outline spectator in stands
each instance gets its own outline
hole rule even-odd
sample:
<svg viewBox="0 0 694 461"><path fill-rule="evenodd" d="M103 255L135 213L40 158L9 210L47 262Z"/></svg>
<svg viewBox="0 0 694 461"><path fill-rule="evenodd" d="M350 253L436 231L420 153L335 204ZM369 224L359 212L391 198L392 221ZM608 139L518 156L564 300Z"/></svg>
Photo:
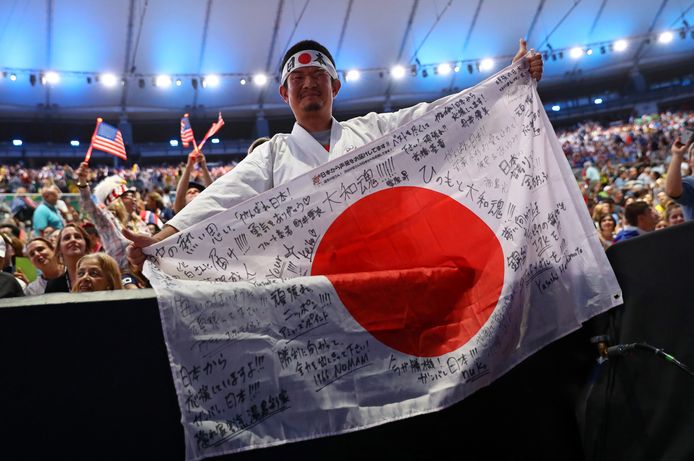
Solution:
<svg viewBox="0 0 694 461"><path fill-rule="evenodd" d="M594 187L595 185L599 184L600 180L600 174L599 170L595 167L591 161L586 161L584 164L585 171L584 176L590 187Z"/></svg>
<svg viewBox="0 0 694 461"><path fill-rule="evenodd" d="M104 250L104 247L97 229L95 225L91 221L84 220L81 224L81 226L86 232L89 236L92 243L92 245L90 249L90 253L95 253Z"/></svg>
<svg viewBox="0 0 694 461"><path fill-rule="evenodd" d="M201 192L213 182L208 171L203 153L198 153L195 151L188 155L188 160L185 168L179 180L176 193L176 197L173 209L176 213L180 212L187 205ZM202 184L194 181L190 181L190 177L195 164L199 165L202 172Z"/></svg>
<svg viewBox="0 0 694 461"><path fill-rule="evenodd" d="M95 196L99 202L104 204L116 217L122 227L136 232L149 233L145 224L139 216L137 212L135 191L127 187L123 178L116 176L112 176L105 179L95 186L93 191ZM81 189L85 189L88 184L84 180L77 185ZM86 203L82 191L82 204ZM87 164L83 163L80 168ZM80 173L75 172L79 177ZM88 194L87 199L91 200Z"/></svg>
<svg viewBox="0 0 694 461"><path fill-rule="evenodd" d="M668 170L665 188L666 193L676 202L682 206L685 221L694 220L694 176L688 176L682 177L682 172L681 165L684 159L685 152L689 151L689 164L690 168L694 168L694 140L690 139L686 145L680 142L680 137L673 144L671 148L671 161Z"/></svg>
<svg viewBox="0 0 694 461"><path fill-rule="evenodd" d="M26 235L22 231L13 221L8 221L0 223L0 232L4 233L8 235L13 236L19 240L23 244L25 240Z"/></svg>
<svg viewBox="0 0 694 461"><path fill-rule="evenodd" d="M66 270L65 266L60 263L56 255L54 246L46 239L42 237L38 237L31 240L27 245L27 254L32 264L40 273L36 280L28 284L24 291L25 295L39 295L45 292L48 281L59 278L64 275Z"/></svg>
<svg viewBox="0 0 694 461"><path fill-rule="evenodd" d="M77 185L79 189L82 209L92 220L100 238L104 250L114 259L122 274L125 288L141 288L146 286L139 274L139 271L134 270L128 263L125 252L129 242L121 233L124 225L116 213L112 213L96 205L92 199L91 191L86 179L90 176L90 170L88 164L83 162L75 172ZM100 189L102 194L113 184L111 179L107 178L94 189ZM122 184L114 189L107 197L122 194ZM125 207L121 205L117 210L125 213ZM114 198L113 202L120 202L120 198ZM101 185L106 180L106 186Z"/></svg>
<svg viewBox="0 0 694 461"><path fill-rule="evenodd" d="M146 197L144 209L140 210L140 218L149 226L152 224L157 226L159 231L164 223L175 214L172 209L167 207L164 202L162 195L157 192L153 191L148 193ZM150 217L149 212L155 215L157 219ZM151 233L154 235L155 231Z"/></svg>
<svg viewBox="0 0 694 461"><path fill-rule="evenodd" d="M679 204L673 202L668 205L665 216L665 220L669 226L680 224L684 222L684 216L682 208Z"/></svg>
<svg viewBox="0 0 694 461"><path fill-rule="evenodd" d="M616 222L614 218L611 214L607 213L600 217L598 221L598 234L600 242L605 250L612 245L614 239L616 226Z"/></svg>
<svg viewBox="0 0 694 461"><path fill-rule="evenodd" d="M57 207L57 204L61 194L60 190L57 186L51 185L43 188L41 193L43 201L36 209L33 214L33 229L36 236L44 236L44 230L48 227L55 229L62 229L64 226L64 221Z"/></svg>
<svg viewBox="0 0 694 461"><path fill-rule="evenodd" d="M44 228L44 233L46 236L45 238L55 247L57 247L58 238L59 236L60 230L56 230L49 226L45 230Z"/></svg>
<svg viewBox="0 0 694 461"><path fill-rule="evenodd" d="M655 208L658 213L663 217L665 217L667 208L672 201L665 192L661 190L657 193L656 197L658 202Z"/></svg>
<svg viewBox="0 0 694 461"><path fill-rule="evenodd" d="M4 234L0 232L0 264L2 267L0 273L0 298L19 297L24 295L22 287L20 283L12 274L4 270L5 267L11 266L11 260L13 253L10 238Z"/></svg>
<svg viewBox="0 0 694 461"><path fill-rule="evenodd" d="M96 253L83 256L77 263L76 280L71 292L87 292L123 289L121 278L121 273L115 260L106 254L102 253Z"/></svg>
<svg viewBox="0 0 694 461"><path fill-rule="evenodd" d="M12 249L11 266L14 273L16 267L16 263L15 261L17 257L24 257L24 245L18 238L13 235L9 233L4 233L7 239L9 239Z"/></svg>
<svg viewBox="0 0 694 461"><path fill-rule="evenodd" d="M15 196L13 199L11 206L11 211L14 218L22 222L31 221L37 205L31 198L23 194L27 194L27 189L24 187L18 187L15 192Z"/></svg>
<svg viewBox="0 0 694 461"><path fill-rule="evenodd" d="M627 205L625 209L625 217L627 224L623 229L618 232L614 240L615 243L654 231L659 219L657 212L645 201L638 200Z"/></svg>
<svg viewBox="0 0 694 461"><path fill-rule="evenodd" d="M91 246L91 242L87 233L77 223L69 223L60 232L56 248L56 253L60 261L65 265L67 269L63 276L48 281L45 292L47 293L60 292L70 292L77 279L77 263L84 255L88 253Z"/></svg>

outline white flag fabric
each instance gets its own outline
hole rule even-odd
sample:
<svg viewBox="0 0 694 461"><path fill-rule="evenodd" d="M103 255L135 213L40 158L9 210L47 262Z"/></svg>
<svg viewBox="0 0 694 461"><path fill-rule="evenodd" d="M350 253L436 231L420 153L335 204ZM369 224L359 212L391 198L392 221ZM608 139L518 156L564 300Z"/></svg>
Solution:
<svg viewBox="0 0 694 461"><path fill-rule="evenodd" d="M621 294L567 162L538 97L535 84L520 61L388 135L149 247L145 272L156 291L186 438L186 456L189 460L352 431L444 408L492 382L538 349L580 327L582 321L621 303Z"/></svg>

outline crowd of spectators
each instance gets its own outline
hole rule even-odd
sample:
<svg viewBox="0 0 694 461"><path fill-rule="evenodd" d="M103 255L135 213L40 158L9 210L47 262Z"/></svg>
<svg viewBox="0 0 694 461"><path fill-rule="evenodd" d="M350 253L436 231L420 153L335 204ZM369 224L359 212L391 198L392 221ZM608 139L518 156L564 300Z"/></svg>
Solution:
<svg viewBox="0 0 694 461"><path fill-rule="evenodd" d="M136 268L129 266L125 253L127 243L121 229L156 234L166 221L185 206L212 182L232 169L235 164L207 167L204 156L191 154L184 165L140 168L136 165L119 168L81 164L76 170L67 165L50 163L37 170L17 165L0 165L0 193L12 194L11 205L0 210L0 257L5 273L15 274L14 280L0 277L0 296L31 295L54 292L72 292L140 288L148 285ZM597 235L604 248L626 239L682 223L691 211L691 204L681 207L682 183L686 186L694 164L694 150L683 137L688 126L694 126L694 113L679 112L644 116L604 126L590 121L569 129L558 130L557 135L574 173L588 210L594 221ZM74 200L61 200L61 194L73 193ZM28 260L30 265L17 263Z"/></svg>

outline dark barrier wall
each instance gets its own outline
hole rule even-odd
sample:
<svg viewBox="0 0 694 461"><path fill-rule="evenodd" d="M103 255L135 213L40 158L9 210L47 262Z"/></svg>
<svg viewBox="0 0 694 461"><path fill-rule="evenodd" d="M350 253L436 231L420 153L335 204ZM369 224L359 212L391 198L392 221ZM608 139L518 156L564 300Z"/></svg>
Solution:
<svg viewBox="0 0 694 461"><path fill-rule="evenodd" d="M641 249L648 246L664 260L662 241L677 242L675 261L691 260L692 247L681 244L694 229L690 226L678 232L662 231L660 235L629 242L611 252L613 264L638 264L624 254L638 253L638 263L646 273L638 275L640 291L625 288L628 310L644 308L645 325L632 325L625 315L607 316L543 349L488 387L446 410L354 433L247 452L218 459L248 460L301 459L370 459L374 457L403 460L434 459L438 457L519 460L583 460L587 456L596 459L694 459L691 444L675 451L686 435L692 439L692 392L675 399L670 392L680 388L694 389L694 380L652 357L636 357L642 362L612 361L598 369L603 372L588 389L584 386L594 368L596 353L587 338L609 326L621 330L614 338L647 340L692 363L691 323L683 308L692 305L668 304L676 287L665 281L673 276L668 270L650 271ZM2 459L118 459L183 460L184 452L183 432L154 295L151 290L80 295L50 295L32 299L0 301L0 432ZM641 391L651 392L657 406L646 405L640 400ZM630 305L629 296L642 297L650 301ZM631 422L623 423L624 406L629 406ZM660 337L647 336L648 328L663 332ZM636 440L638 457L626 450ZM585 426L578 427L576 408L585 420ZM596 443L605 457L594 457ZM618 384L602 387L605 380ZM661 438L650 442L654 432ZM673 275L682 282L687 276Z"/></svg>
<svg viewBox="0 0 694 461"><path fill-rule="evenodd" d="M639 352L614 359L594 369L594 382L587 402L585 423L586 458L594 461L611 460L647 461L656 460L694 460L694 378L652 353ZM694 221L618 244L606 251L623 291L625 304L592 320L585 328L597 333L604 332L610 335L612 344L645 342L664 350L694 369Z"/></svg>

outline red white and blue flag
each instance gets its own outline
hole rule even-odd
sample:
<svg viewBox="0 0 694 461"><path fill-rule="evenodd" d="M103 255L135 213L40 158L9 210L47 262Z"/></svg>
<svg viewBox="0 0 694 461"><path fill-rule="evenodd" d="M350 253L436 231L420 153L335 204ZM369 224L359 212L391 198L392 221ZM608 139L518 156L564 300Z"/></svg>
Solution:
<svg viewBox="0 0 694 461"><path fill-rule="evenodd" d="M181 139L183 147L189 147L190 143L195 142L194 135L187 113L181 119L180 123L180 127Z"/></svg>
<svg viewBox="0 0 694 461"><path fill-rule="evenodd" d="M218 120L212 124L212 125L205 135L198 148L201 150L206 141L212 136L219 131L224 124L224 121L220 112L218 115Z"/></svg>
<svg viewBox="0 0 694 461"><path fill-rule="evenodd" d="M144 269L156 292L186 439L186 458L190 460L347 432L446 408L495 380L540 348L580 327L583 321L621 303L621 293L568 164L522 59L476 86L435 105L401 127L288 182L245 201L145 249L150 258Z"/></svg>
<svg viewBox="0 0 694 461"><path fill-rule="evenodd" d="M91 147L118 157L127 161L127 157L122 135L118 129L106 123L101 121L98 125L91 142Z"/></svg>

